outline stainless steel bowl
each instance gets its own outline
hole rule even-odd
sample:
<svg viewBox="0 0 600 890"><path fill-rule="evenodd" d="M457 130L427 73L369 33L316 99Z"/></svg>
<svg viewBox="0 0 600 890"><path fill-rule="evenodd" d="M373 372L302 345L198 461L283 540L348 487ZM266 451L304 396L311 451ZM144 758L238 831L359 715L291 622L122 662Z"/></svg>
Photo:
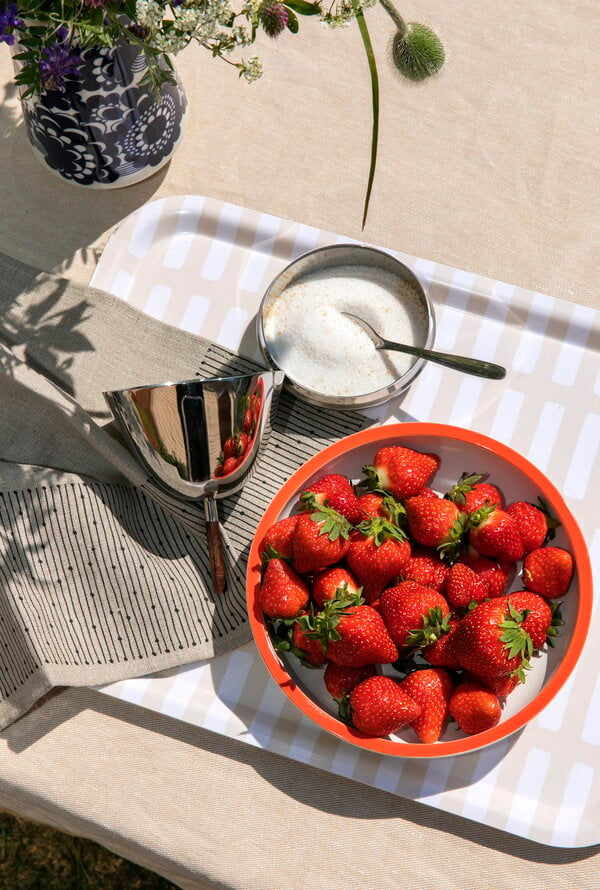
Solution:
<svg viewBox="0 0 600 890"><path fill-rule="evenodd" d="M389 253L373 247L351 244L338 244L314 249L302 255L287 265L270 284L263 298L257 317L257 337L260 349L265 360L271 368L281 370L286 374L284 385L307 402L321 406L349 410L358 410L382 404L406 390L415 379L425 365L424 359L415 359L408 370L382 389L359 395L335 395L319 392L309 388L289 374L286 368L278 364L266 335L264 323L266 314L285 288L307 274L333 267L366 266L390 272L412 285L421 302L427 319L425 341L416 345L432 348L435 338L435 318L433 304L422 283L408 267Z"/></svg>

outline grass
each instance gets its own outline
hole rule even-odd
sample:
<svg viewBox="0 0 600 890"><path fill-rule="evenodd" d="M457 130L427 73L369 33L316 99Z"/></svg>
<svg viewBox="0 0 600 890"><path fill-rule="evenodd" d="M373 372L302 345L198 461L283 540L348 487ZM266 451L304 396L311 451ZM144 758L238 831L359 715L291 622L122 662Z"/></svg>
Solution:
<svg viewBox="0 0 600 890"><path fill-rule="evenodd" d="M32 823L0 811L0 890L82 890L174 890L174 885L161 877L113 854L94 842L66 835L48 827Z"/></svg>

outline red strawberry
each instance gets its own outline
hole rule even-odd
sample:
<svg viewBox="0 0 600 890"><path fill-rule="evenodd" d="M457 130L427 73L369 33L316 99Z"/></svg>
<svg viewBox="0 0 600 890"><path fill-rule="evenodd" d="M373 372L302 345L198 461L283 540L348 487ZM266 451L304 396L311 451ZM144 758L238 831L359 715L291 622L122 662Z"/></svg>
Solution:
<svg viewBox="0 0 600 890"><path fill-rule="evenodd" d="M444 593L449 604L455 609L468 607L471 602L481 603L488 598L488 587L472 568L460 562L456 562L450 568Z"/></svg>
<svg viewBox="0 0 600 890"><path fill-rule="evenodd" d="M499 677L479 677L473 674L467 672L463 672L462 678L464 682L470 681L484 686L498 696L505 697L511 693L521 682L517 674Z"/></svg>
<svg viewBox="0 0 600 890"><path fill-rule="evenodd" d="M416 493L416 496L429 498L432 499L439 499L439 494L432 489L427 487L424 487Z"/></svg>
<svg viewBox="0 0 600 890"><path fill-rule="evenodd" d="M449 712L462 731L468 735L480 733L492 728L497 725L501 717L501 708L498 696L485 686L477 682L467 681L459 684L453 692L449 702Z"/></svg>
<svg viewBox="0 0 600 890"><path fill-rule="evenodd" d="M463 518L457 506L448 500L439 498L435 500L421 497L411 497L405 503L410 531L415 540L423 546L438 549L441 553L450 555L456 553L460 547L465 533L465 527Z"/></svg>
<svg viewBox="0 0 600 890"><path fill-rule="evenodd" d="M351 525L358 525L364 517L360 502L349 480L341 474L328 474L314 481L301 495L301 502L303 509L313 510L317 506L328 506L347 518Z"/></svg>
<svg viewBox="0 0 600 890"><path fill-rule="evenodd" d="M443 618L449 614L449 607L443 596L436 590L424 587L416 582L408 580L384 590L380 598L379 609L386 627L391 637L399 648L407 647L414 648L421 647L438 639L446 629L443 625Z"/></svg>
<svg viewBox="0 0 600 890"><path fill-rule="evenodd" d="M221 466L221 474L219 475L225 476L230 474L234 472L237 468L239 464L239 458L235 457L227 457L223 462Z"/></svg>
<svg viewBox="0 0 600 890"><path fill-rule="evenodd" d="M459 670L461 666L454 652L454 635L459 625L459 618L449 617L446 621L447 632L442 634L437 641L426 646L421 650L421 654L426 661L433 666L444 667L454 670Z"/></svg>
<svg viewBox="0 0 600 890"><path fill-rule="evenodd" d="M401 520L404 515L404 507L390 495L384 495L373 492L366 492L358 498L363 514L363 518L383 518L395 524L399 525Z"/></svg>
<svg viewBox="0 0 600 890"><path fill-rule="evenodd" d="M353 667L336 664L335 662L329 662L326 667L323 676L326 689L335 700L339 702L347 695L351 692L354 687L369 677L375 675L376 670L374 665L366 665L358 667Z"/></svg>
<svg viewBox="0 0 600 890"><path fill-rule="evenodd" d="M362 595L367 603L376 599L387 584L400 575L410 556L410 546L404 533L395 526L383 519L371 519L362 523L357 531L352 534L346 557L348 565L363 589Z"/></svg>
<svg viewBox="0 0 600 890"><path fill-rule="evenodd" d="M551 516L547 504L539 498L540 507L527 502L519 501L506 506L506 512L513 518L522 536L526 553L542 547L546 540L554 535L554 530L560 523Z"/></svg>
<svg viewBox="0 0 600 890"><path fill-rule="evenodd" d="M421 707L401 689L399 683L388 677L382 676L374 676L365 680L354 688L350 694L350 705L353 725L360 731L371 736L383 737L395 732L404 725L411 723L418 717L421 711Z"/></svg>
<svg viewBox="0 0 600 890"><path fill-rule="evenodd" d="M235 458L241 458L244 454L247 448L249 441L247 434L242 432L228 438L223 445L223 452L224 458L234 457Z"/></svg>
<svg viewBox="0 0 600 890"><path fill-rule="evenodd" d="M302 574L310 573L337 562L343 558L348 550L350 527L347 519L328 507L320 507L312 513L304 513L299 516L294 533L293 544L293 564L297 571Z"/></svg>
<svg viewBox="0 0 600 890"><path fill-rule="evenodd" d="M573 574L573 558L569 552L561 548L549 546L532 551L524 557L522 574L524 585L527 589L548 598L562 597L568 590Z"/></svg>
<svg viewBox="0 0 600 890"><path fill-rule="evenodd" d="M281 559L275 558L269 561L257 596L258 602L264 613L271 618L285 619L294 618L307 604L309 600L309 590L305 581L299 577L287 562Z"/></svg>
<svg viewBox="0 0 600 890"><path fill-rule="evenodd" d="M524 682L524 671L529 665L529 657L533 654L534 648L531 638L523 627L524 617L509 601L508 595L485 601L477 606L460 620L459 626L454 633L453 648L459 662L464 669L481 676L506 676L516 671Z"/></svg>
<svg viewBox="0 0 600 890"><path fill-rule="evenodd" d="M510 564L506 563L499 563L498 561L479 555L474 549L470 548L467 552L459 558L458 562L463 563L473 570L487 587L489 597L491 598L503 595L506 588L510 571Z"/></svg>
<svg viewBox="0 0 600 890"><path fill-rule="evenodd" d="M255 425L255 417L251 409L247 409L244 414L242 425L243 430L248 436L252 436L254 431Z"/></svg>
<svg viewBox="0 0 600 890"><path fill-rule="evenodd" d="M538 594L525 590L511 593L509 599L513 606L520 612L527 613L522 625L524 630L530 635L535 650L540 649L547 643L552 647L554 639L558 634L557 628L563 624L558 602L550 604Z"/></svg>
<svg viewBox="0 0 600 890"><path fill-rule="evenodd" d="M403 580L412 579L427 587L443 592L449 572L449 566L442 561L437 553L431 549L415 546L412 550L410 558L402 571Z"/></svg>
<svg viewBox="0 0 600 890"><path fill-rule="evenodd" d="M469 538L470 544L478 553L506 562L513 562L522 558L524 553L523 540L514 519L501 509L490 506L484 506L472 513L469 518L470 531Z"/></svg>
<svg viewBox="0 0 600 890"><path fill-rule="evenodd" d="M344 666L358 667L369 664L392 663L398 659L398 650L391 638L379 613L367 605L356 604L357 598L348 596L327 602L324 609L311 618L301 620L305 628L322 642L328 659Z"/></svg>
<svg viewBox="0 0 600 890"><path fill-rule="evenodd" d="M354 594L358 593L360 589L355 579L349 571L341 566L333 566L322 570L314 578L312 589L312 597L315 604L321 608L325 605L326 601L334 599L339 589L344 594Z"/></svg>
<svg viewBox="0 0 600 890"><path fill-rule="evenodd" d="M410 725L421 741L427 744L438 742L448 715L448 704L454 685L453 681L449 673L442 668L426 668L415 671L407 676L400 684L400 688L411 698L421 706L421 713Z"/></svg>
<svg viewBox="0 0 600 890"><path fill-rule="evenodd" d="M374 518L380 517L383 518L389 518L384 516L382 507L384 499L384 496L375 492L366 492L358 498L363 513L363 517Z"/></svg>
<svg viewBox="0 0 600 890"><path fill-rule="evenodd" d="M263 561L276 557L291 560L293 555L293 538L296 526L299 516L297 514L277 521L267 531L260 546L260 550Z"/></svg>
<svg viewBox="0 0 600 890"><path fill-rule="evenodd" d="M412 449L398 445L382 447L376 454L372 466L363 467L363 471L367 476L373 488L390 492L399 501L417 494L428 482L439 466L439 456L418 452Z"/></svg>
<svg viewBox="0 0 600 890"><path fill-rule="evenodd" d="M492 484L479 481L484 477L479 474L471 474L463 473L458 482L448 493L447 497L459 506L461 511L468 515L486 505L495 505L502 508L502 497L498 489Z"/></svg>
<svg viewBox="0 0 600 890"><path fill-rule="evenodd" d="M312 666L321 666L327 663L327 659L321 641L317 639L312 639L306 636L306 632L299 622L295 622L293 626L291 642L293 648L300 659L305 663Z"/></svg>

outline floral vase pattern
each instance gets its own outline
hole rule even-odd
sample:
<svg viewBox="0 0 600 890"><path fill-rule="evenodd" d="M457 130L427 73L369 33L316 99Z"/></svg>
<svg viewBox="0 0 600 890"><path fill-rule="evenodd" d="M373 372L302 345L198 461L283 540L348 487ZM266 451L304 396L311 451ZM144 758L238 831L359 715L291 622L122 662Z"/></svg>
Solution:
<svg viewBox="0 0 600 890"><path fill-rule="evenodd" d="M181 141L187 112L187 101L180 82L162 84L159 96L155 96L150 85L141 83L147 69L146 57L136 46L124 45L115 48L102 47L80 51L81 63L78 76L68 77L62 90L44 90L42 94L22 100L23 115L29 139L34 150L50 170L72 183L92 188L119 188L138 182L152 175L168 162Z"/></svg>

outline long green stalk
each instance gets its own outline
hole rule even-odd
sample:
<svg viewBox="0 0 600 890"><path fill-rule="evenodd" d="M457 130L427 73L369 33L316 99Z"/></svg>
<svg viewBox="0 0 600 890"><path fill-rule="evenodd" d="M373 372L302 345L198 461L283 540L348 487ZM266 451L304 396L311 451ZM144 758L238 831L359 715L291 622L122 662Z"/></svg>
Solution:
<svg viewBox="0 0 600 890"><path fill-rule="evenodd" d="M351 0L354 9L359 29L367 57L371 81L373 122L372 126L371 153L369 173L363 213L362 228L364 229L366 223L377 161L379 122L379 81L375 56L366 22L358 0Z"/></svg>

